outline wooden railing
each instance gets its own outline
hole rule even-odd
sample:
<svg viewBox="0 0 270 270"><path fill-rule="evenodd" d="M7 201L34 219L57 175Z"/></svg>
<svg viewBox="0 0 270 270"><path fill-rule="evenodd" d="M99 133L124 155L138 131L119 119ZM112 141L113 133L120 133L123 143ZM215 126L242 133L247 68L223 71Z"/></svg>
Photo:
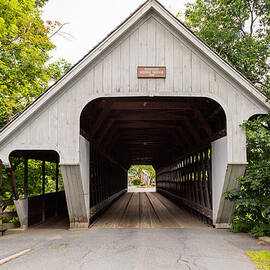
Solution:
<svg viewBox="0 0 270 270"><path fill-rule="evenodd" d="M6 230L10 228L14 227L14 224L6 221L8 219L16 217L17 217L17 213L15 209L15 207L10 207L13 206L14 206L14 204L13 200L2 200L1 196L0 199L0 233L3 235Z"/></svg>
<svg viewBox="0 0 270 270"><path fill-rule="evenodd" d="M42 195L31 197L28 198L28 224L29 226L40 223L45 222L47 219L61 214L62 215L67 216L68 214L67 212L66 199L64 191L60 191L56 193L49 193Z"/></svg>
<svg viewBox="0 0 270 270"><path fill-rule="evenodd" d="M179 201L185 205L206 217L210 220L212 220L212 180L211 157L211 149L210 146L198 152L184 156L169 166L161 169L157 171L157 191Z"/></svg>
<svg viewBox="0 0 270 270"><path fill-rule="evenodd" d="M91 151L90 155L91 159L90 161L91 165L90 176L90 206L93 210L94 205L102 205L102 202L110 198L115 194L127 188L127 172L123 170L120 166L112 162L92 147L91 146Z"/></svg>

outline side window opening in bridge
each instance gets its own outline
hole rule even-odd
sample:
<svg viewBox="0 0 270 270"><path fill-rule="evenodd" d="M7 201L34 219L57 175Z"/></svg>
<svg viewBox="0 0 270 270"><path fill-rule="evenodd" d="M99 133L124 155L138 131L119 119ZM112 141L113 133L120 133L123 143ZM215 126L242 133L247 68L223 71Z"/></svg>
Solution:
<svg viewBox="0 0 270 270"><path fill-rule="evenodd" d="M155 170L152 165L131 165L128 171L128 192L156 192L156 174Z"/></svg>
<svg viewBox="0 0 270 270"><path fill-rule="evenodd" d="M49 150L14 150L9 157L11 167L6 170L7 174L3 173L3 186L2 190L6 192L0 192L3 202L8 202L14 200L17 210L16 216L8 215L8 219L3 220L3 222L16 224L17 222L19 226L19 218L22 227L25 227L47 221L52 218L67 218L67 209L63 181L59 164L59 156L57 152ZM27 215L27 220L21 217Z"/></svg>

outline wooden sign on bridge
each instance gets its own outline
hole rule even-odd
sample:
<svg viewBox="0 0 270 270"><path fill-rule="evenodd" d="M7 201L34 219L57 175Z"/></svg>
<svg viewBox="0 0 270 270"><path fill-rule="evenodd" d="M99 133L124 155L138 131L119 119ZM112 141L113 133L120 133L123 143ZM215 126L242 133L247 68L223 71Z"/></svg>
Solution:
<svg viewBox="0 0 270 270"><path fill-rule="evenodd" d="M138 78L166 78L166 67L151 67L144 66L146 67L140 66L138 66L137 70L137 74Z"/></svg>

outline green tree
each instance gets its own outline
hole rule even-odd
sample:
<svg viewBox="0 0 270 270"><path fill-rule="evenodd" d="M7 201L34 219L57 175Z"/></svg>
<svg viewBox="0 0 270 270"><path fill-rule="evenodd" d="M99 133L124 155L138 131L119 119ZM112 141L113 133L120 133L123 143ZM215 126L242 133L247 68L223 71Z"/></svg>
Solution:
<svg viewBox="0 0 270 270"><path fill-rule="evenodd" d="M40 195L42 194L42 161L28 159L28 197ZM46 162L45 169L45 193L50 193L56 191L56 167L55 163ZM16 180L16 184L20 198L23 198L24 192L24 161L18 165L18 166L14 172L14 177ZM13 197L12 190L9 182L5 173L3 173L3 180L2 187L0 187L0 194L4 199L8 199ZM60 173L59 178L59 191L64 189L63 184L62 177Z"/></svg>
<svg viewBox="0 0 270 270"><path fill-rule="evenodd" d="M58 22L49 21L45 22L41 19L42 7L46 4L47 0L0 0L0 128L4 126L10 119L14 115L19 112L28 105L36 98L47 88L49 84L61 77L63 73L69 69L70 65L66 60L60 59L52 63L49 63L50 58L49 53L56 47L51 41L51 37L63 26ZM29 160L29 195L33 196L41 193L41 161ZM54 191L55 183L55 165L48 162L46 176L46 192L50 192ZM23 195L23 164L20 164L14 172L19 194ZM3 173L3 184L0 188L0 194L7 198L11 197L11 191L10 184L7 179L7 175Z"/></svg>
<svg viewBox="0 0 270 270"><path fill-rule="evenodd" d="M4 125L12 116L21 110L30 103L46 89L51 81L60 77L70 66L66 61L60 60L52 64L47 64L49 57L49 52L55 48L55 45L51 42L50 37L62 25L58 22L54 22L48 21L46 24L41 18L41 7L45 4L46 0L0 0L0 127Z"/></svg>
<svg viewBox="0 0 270 270"><path fill-rule="evenodd" d="M270 1L260 0L197 0L192 4L188 4L185 14L185 23L205 42L243 74L261 90L270 97L270 60ZM251 121L247 121L241 126L246 130L247 138L248 164L246 172L244 176L239 178L240 190L235 190L227 191L225 195L226 198L236 203L235 217L232 226L233 231L248 231L257 236L266 235L270 235L270 158L270 133L269 129L270 119L270 114Z"/></svg>
<svg viewBox="0 0 270 270"><path fill-rule="evenodd" d="M261 236L265 235L270 236L270 157L270 116L264 116L252 121L247 121L243 124L243 128L245 128L247 136L247 150L249 163L244 177L240 177L238 181L240 185L240 190L233 190L225 192L225 197L229 200L236 202L235 216L232 228L233 232L242 231L246 232L249 231L256 236Z"/></svg>
<svg viewBox="0 0 270 270"><path fill-rule="evenodd" d="M192 4L187 4L187 8L185 12L185 23L204 41L219 54L230 63L258 87L265 91L269 91L270 79L270 64L269 60L270 54L270 2L263 0L198 0Z"/></svg>

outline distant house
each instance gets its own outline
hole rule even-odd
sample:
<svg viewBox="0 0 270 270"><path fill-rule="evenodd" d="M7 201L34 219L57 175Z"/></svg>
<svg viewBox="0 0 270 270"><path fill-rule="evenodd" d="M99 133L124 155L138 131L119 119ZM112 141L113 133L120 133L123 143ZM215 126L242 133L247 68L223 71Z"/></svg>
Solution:
<svg viewBox="0 0 270 270"><path fill-rule="evenodd" d="M142 170L140 174L141 182L142 185L151 185L151 174L145 170Z"/></svg>

